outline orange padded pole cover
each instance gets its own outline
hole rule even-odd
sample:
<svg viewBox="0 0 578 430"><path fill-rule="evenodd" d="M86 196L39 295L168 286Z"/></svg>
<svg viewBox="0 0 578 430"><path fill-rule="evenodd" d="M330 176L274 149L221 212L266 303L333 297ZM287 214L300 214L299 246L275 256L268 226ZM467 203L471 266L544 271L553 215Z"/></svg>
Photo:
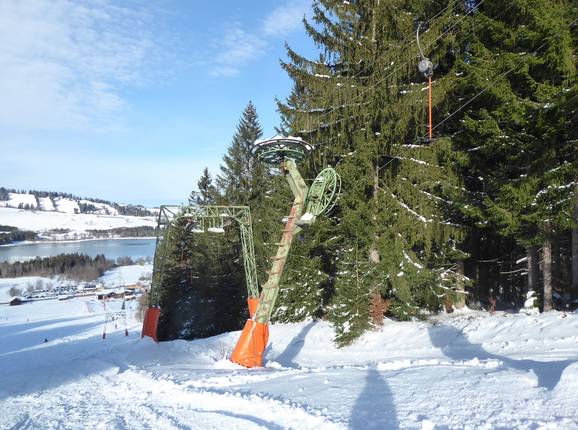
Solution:
<svg viewBox="0 0 578 430"><path fill-rule="evenodd" d="M252 320L248 320L234 349L230 359L233 362L249 368L256 367L262 367L263 354L268 341L269 333L268 325L256 322Z"/></svg>
<svg viewBox="0 0 578 430"><path fill-rule="evenodd" d="M429 138L431 142L432 136L433 127L432 120L432 80L430 75L428 78L428 109L429 131Z"/></svg>
<svg viewBox="0 0 578 430"><path fill-rule="evenodd" d="M253 318L256 312L257 308L259 304L259 298L257 297L250 297L247 299L250 317L251 318Z"/></svg>
<svg viewBox="0 0 578 430"><path fill-rule="evenodd" d="M152 338L156 342L158 342L157 335L157 328L160 312L160 308L154 307L148 307L145 312L141 337L147 336Z"/></svg>

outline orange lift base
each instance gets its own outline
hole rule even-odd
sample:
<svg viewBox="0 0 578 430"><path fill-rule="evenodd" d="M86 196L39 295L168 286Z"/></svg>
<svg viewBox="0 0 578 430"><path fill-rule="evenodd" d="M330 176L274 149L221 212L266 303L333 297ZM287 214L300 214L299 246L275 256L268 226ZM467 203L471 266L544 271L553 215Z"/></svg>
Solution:
<svg viewBox="0 0 578 430"><path fill-rule="evenodd" d="M230 359L233 362L248 368L257 367L262 367L263 354L268 341L269 333L268 325L256 322L252 320L248 320L234 349Z"/></svg>
<svg viewBox="0 0 578 430"><path fill-rule="evenodd" d="M259 298L257 297L250 297L247 299L250 317L251 318L253 318L256 312L257 308L259 304Z"/></svg>
<svg viewBox="0 0 578 430"><path fill-rule="evenodd" d="M158 342L157 335L157 328L160 312L160 308L154 307L148 307L145 312L142 331L141 338L147 336L152 338L156 342Z"/></svg>

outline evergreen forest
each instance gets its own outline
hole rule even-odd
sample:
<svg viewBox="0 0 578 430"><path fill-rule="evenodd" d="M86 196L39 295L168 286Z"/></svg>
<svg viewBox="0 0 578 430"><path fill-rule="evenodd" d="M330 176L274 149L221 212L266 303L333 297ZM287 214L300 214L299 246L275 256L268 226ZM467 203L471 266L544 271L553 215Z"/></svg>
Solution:
<svg viewBox="0 0 578 430"><path fill-rule="evenodd" d="M459 0L373 0L363 1L314 0L311 17L302 22L320 55L307 59L287 45L287 59L280 64L294 83L290 96L277 102L281 120L278 133L300 137L316 147L298 169L309 183L326 165L335 168L342 180L342 191L333 212L319 219L294 241L272 320L290 322L323 318L335 324L337 345L346 345L387 318L408 320L458 308L518 310L532 308L542 311L573 309L578 305L578 86L577 74L578 8L574 0ZM238 228L227 225L224 234L190 234L184 226L175 225L168 251L166 274L160 286L160 339L199 338L241 328L246 317L246 291ZM293 196L280 171L266 167L252 156L252 146L263 134L255 106L250 101L243 112L219 171L213 175L205 168L188 200L193 205L248 205L251 209L259 284L264 283ZM432 139L428 127L428 80L416 66L425 57L432 62Z"/></svg>

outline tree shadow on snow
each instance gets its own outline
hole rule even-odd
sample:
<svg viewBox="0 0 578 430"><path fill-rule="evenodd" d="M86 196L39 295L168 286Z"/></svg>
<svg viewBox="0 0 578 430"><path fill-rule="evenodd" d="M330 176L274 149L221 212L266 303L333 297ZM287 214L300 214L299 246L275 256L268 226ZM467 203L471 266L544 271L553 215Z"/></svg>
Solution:
<svg viewBox="0 0 578 430"><path fill-rule="evenodd" d="M370 368L367 373L363 390L357 399L354 405L349 422L350 428L355 430L376 429L397 429L399 425L396 415L396 409L393 400L393 396L386 381L376 368Z"/></svg>
<svg viewBox="0 0 578 430"><path fill-rule="evenodd" d="M475 359L484 360L488 360L492 359L501 361L506 368L516 369L526 372L532 372L536 375L539 386L550 390L554 389L560 380L562 373L567 366L577 361L575 360L545 361L538 361L527 359L520 359L518 360L488 352L479 345L471 343L462 331L452 326L443 326L429 326L428 331L432 344L443 352L445 356L453 360L470 360Z"/></svg>
<svg viewBox="0 0 578 430"><path fill-rule="evenodd" d="M234 413L229 411L221 410L204 410L196 409L195 412L200 413L216 414L234 418L245 420L253 423L258 426L266 428L270 430L282 430L285 428L275 423L262 419L258 417L247 414Z"/></svg>
<svg viewBox="0 0 578 430"><path fill-rule="evenodd" d="M298 364L293 362L293 361L300 353L304 346L305 340L307 336L310 331L317 323L317 321L311 321L301 329L300 333L291 340L287 345L284 351L275 358L275 361L285 367L297 368L301 367Z"/></svg>
<svg viewBox="0 0 578 430"><path fill-rule="evenodd" d="M90 315L86 316L76 317L71 317L56 319L46 319L38 320L30 322L23 322L15 324L6 323L0 325L0 340L1 338L3 343L5 339L12 336L16 336L24 332L28 332L48 325L52 325L81 320L83 319L94 318L94 315Z"/></svg>
<svg viewBox="0 0 578 430"><path fill-rule="evenodd" d="M53 327L53 324L44 322L47 327L40 327L32 328L28 331L22 331L4 336L0 335L0 359L8 359L13 354L21 350L44 344L45 339L49 342L70 336L76 335L89 330L95 327L102 326L102 321L93 321L83 324L68 325Z"/></svg>
<svg viewBox="0 0 578 430"><path fill-rule="evenodd" d="M75 380L85 379L97 374L122 371L122 363L115 363L120 359L118 353L111 357L109 353L112 347L122 355L123 346L134 344L134 337L125 337L123 331L108 334L106 341L102 339L101 335L95 335L84 338L74 338L57 343L58 338L52 338L46 343L42 342L34 347L23 348L0 356L0 401L6 398L43 391L58 387ZM71 331L64 335L80 334L103 323L94 322L89 324L84 324L68 327ZM100 351L97 355L93 351Z"/></svg>

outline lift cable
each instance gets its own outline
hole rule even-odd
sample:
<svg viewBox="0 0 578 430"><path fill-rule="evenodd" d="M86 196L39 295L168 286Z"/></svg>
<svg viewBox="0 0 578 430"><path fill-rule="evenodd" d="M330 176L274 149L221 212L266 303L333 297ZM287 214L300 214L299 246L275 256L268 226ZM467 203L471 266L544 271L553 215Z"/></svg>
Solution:
<svg viewBox="0 0 578 430"><path fill-rule="evenodd" d="M493 86L494 83L499 79L506 76L516 69L517 64L506 71L502 73L497 76L488 84L481 90L455 110L444 119L436 124L433 128L435 130L450 119L456 114L462 110L480 96ZM536 55L543 47L547 45L549 40L557 36L560 36L560 32L544 39L544 43L542 43L539 47L528 55ZM578 21L578 18L568 25L571 27L575 25Z"/></svg>
<svg viewBox="0 0 578 430"><path fill-rule="evenodd" d="M400 69L410 63L413 60L409 60L394 68L394 70L366 88L366 90L353 97L350 101L353 101L363 96L367 95L369 91L373 90L380 84L390 77ZM436 38L428 45L428 49L432 47L437 41L443 38L457 25L464 19L483 4L487 0L481 0L476 9L473 9L467 12L453 23L452 25ZM306 130L309 133L320 130L321 126L320 123L323 118L337 110L337 107L333 107L318 117L318 126L316 129ZM433 17L426 21L426 24L430 22L446 10L448 6ZM402 43L407 41L411 38L407 37ZM411 43L406 47L408 48L414 43Z"/></svg>

